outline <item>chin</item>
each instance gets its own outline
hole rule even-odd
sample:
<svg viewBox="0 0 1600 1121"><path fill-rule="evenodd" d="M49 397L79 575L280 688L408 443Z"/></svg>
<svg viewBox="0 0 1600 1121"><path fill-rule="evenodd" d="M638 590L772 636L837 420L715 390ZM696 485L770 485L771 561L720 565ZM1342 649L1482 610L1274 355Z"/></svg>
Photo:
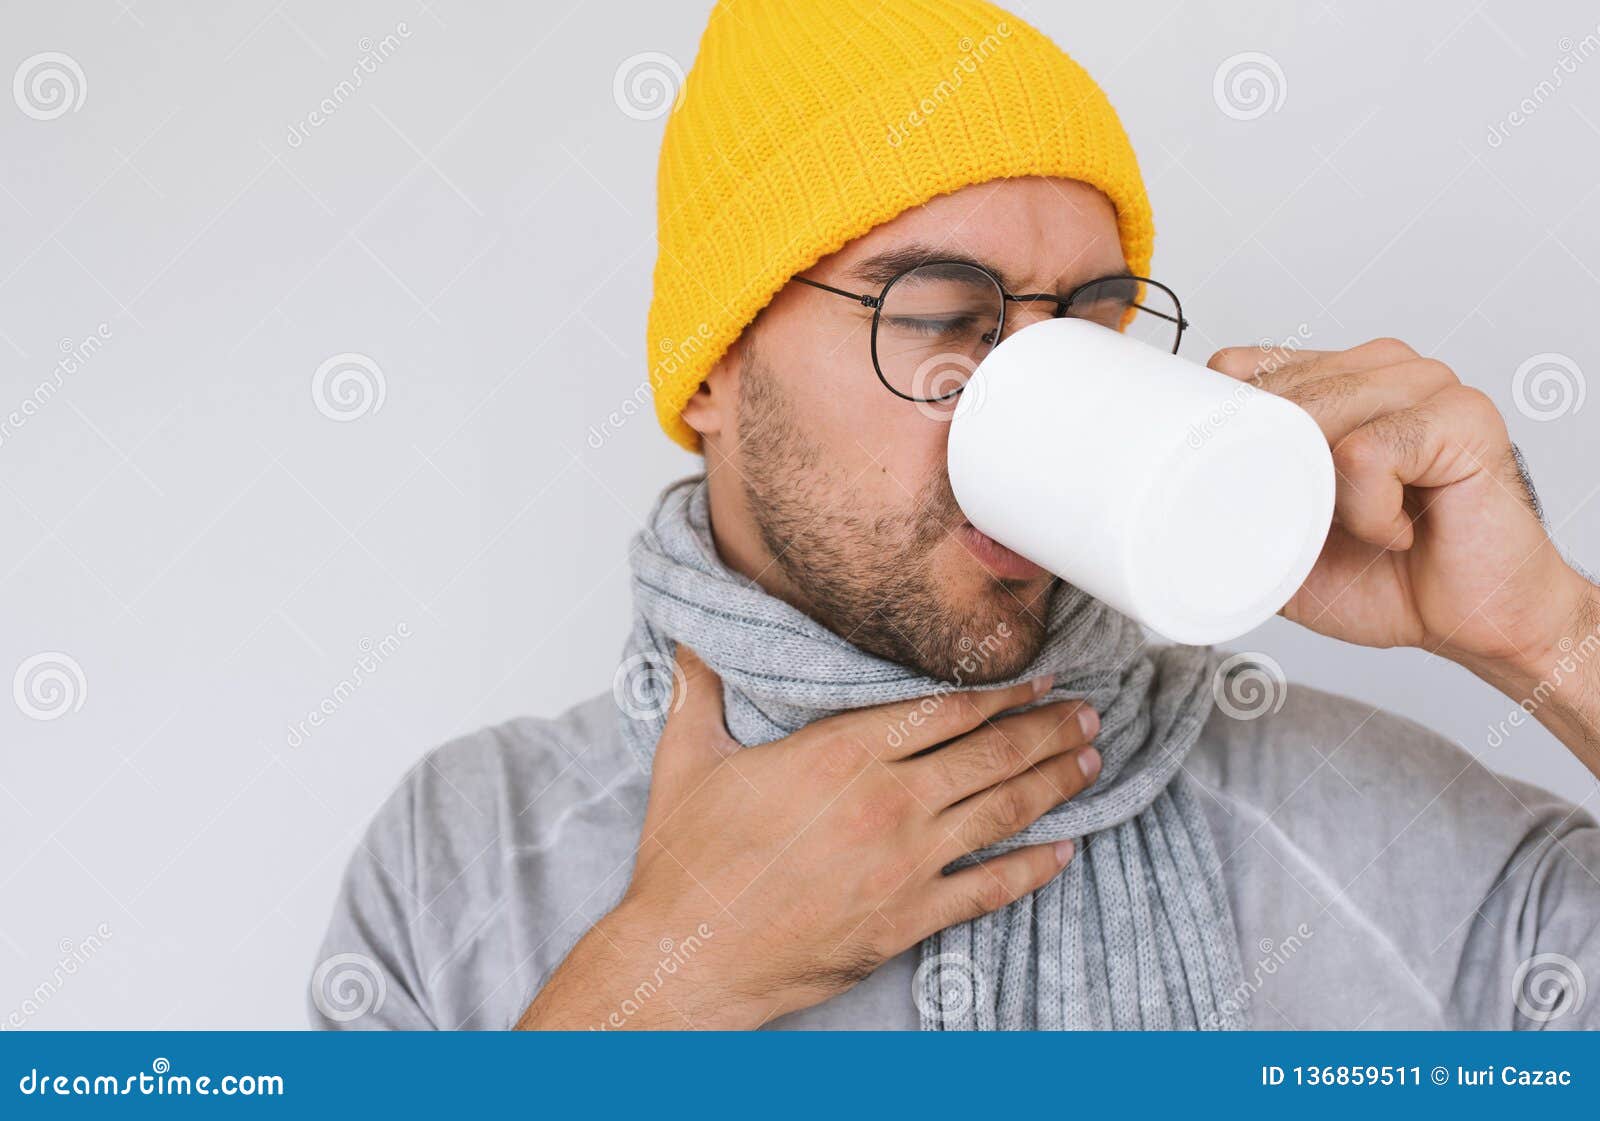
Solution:
<svg viewBox="0 0 1600 1121"><path fill-rule="evenodd" d="M955 636L947 646L948 671L938 676L965 684L980 685L1004 680L1023 672L1038 654L1046 634L1050 594L1056 581L1052 575L1002 580L967 563L958 577L946 583L945 615Z"/></svg>

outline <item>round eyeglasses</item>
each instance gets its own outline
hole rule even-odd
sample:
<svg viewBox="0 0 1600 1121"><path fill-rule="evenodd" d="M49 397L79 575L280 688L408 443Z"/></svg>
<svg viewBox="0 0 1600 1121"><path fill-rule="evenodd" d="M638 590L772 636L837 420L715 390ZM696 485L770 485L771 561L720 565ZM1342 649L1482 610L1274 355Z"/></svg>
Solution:
<svg viewBox="0 0 1600 1121"><path fill-rule="evenodd" d="M874 311L871 333L871 354L878 378L889 391L906 400L921 403L949 400L961 392L972 372L1002 338L1009 302L1053 304L1053 317L1086 318L1175 354L1187 323L1175 292L1145 276L1115 275L1091 280L1065 293L1014 294L1006 291L998 277L987 269L964 260L932 260L910 267L891 278L878 295L852 293L806 277L793 278L814 288L852 299Z"/></svg>

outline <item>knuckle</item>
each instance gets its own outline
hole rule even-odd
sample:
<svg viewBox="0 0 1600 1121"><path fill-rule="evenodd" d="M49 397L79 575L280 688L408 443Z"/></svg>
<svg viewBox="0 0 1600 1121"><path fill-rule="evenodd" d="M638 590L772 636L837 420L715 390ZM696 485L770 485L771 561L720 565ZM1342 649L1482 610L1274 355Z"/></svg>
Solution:
<svg viewBox="0 0 1600 1121"><path fill-rule="evenodd" d="M998 728L990 727L973 732L935 753L933 757L937 764L936 788L929 792L936 797L944 797L954 793L964 793L993 784L1018 773L1026 767L1029 756L1012 738Z"/></svg>
<svg viewBox="0 0 1600 1121"><path fill-rule="evenodd" d="M1376 464L1377 447L1371 437L1362 430L1358 429L1340 441L1332 450L1336 467L1343 473L1353 476L1359 476L1368 473Z"/></svg>
<svg viewBox="0 0 1600 1121"><path fill-rule="evenodd" d="M850 779L858 773L873 755L865 737L858 733L842 733L831 738L819 746L815 754L815 772L819 778L832 781Z"/></svg>
<svg viewBox="0 0 1600 1121"><path fill-rule="evenodd" d="M1048 799L1052 808L1060 803L1077 795L1087 788L1089 781L1083 770L1080 760L1081 752L1073 751L1053 760L1054 766L1050 775L1052 790Z"/></svg>
<svg viewBox="0 0 1600 1121"><path fill-rule="evenodd" d="M970 727L980 724L988 714L975 694L968 692L960 692L946 698L947 712L952 723L961 727Z"/></svg>
<svg viewBox="0 0 1600 1121"><path fill-rule="evenodd" d="M1037 738L1038 745L1064 748L1079 741L1082 731L1077 714L1085 702L1077 700L1056 702L1035 712L1042 723Z"/></svg>
<svg viewBox="0 0 1600 1121"><path fill-rule="evenodd" d="M981 776L1005 776L1013 773L1026 762L1026 753L1000 728L990 728L977 736L975 759Z"/></svg>
<svg viewBox="0 0 1600 1121"><path fill-rule="evenodd" d="M1463 384L1449 391L1459 398L1464 406L1473 414L1482 419L1498 422L1503 419L1498 406L1490 395L1476 387Z"/></svg>
<svg viewBox="0 0 1600 1121"><path fill-rule="evenodd" d="M1331 407L1340 404L1358 392L1360 386L1358 378L1337 376L1325 376L1286 386L1282 390L1280 395L1310 410L1320 407Z"/></svg>
<svg viewBox="0 0 1600 1121"><path fill-rule="evenodd" d="M944 749L934 755L935 765L934 776L927 793L932 800L952 800L968 787L972 780L973 773L976 769L969 761L962 759L959 752Z"/></svg>
<svg viewBox="0 0 1600 1121"><path fill-rule="evenodd" d="M1049 882L1062 872L1064 866L1055 856L1049 846L1040 846L1034 853L1030 868L1030 882L1035 889ZM1075 850L1072 856L1076 856Z"/></svg>
<svg viewBox="0 0 1600 1121"><path fill-rule="evenodd" d="M1022 829L1031 819L1031 807L1021 789L1014 785L998 787L986 802L985 811L989 824L1008 836Z"/></svg>
<svg viewBox="0 0 1600 1121"><path fill-rule="evenodd" d="M1208 367L1229 374L1243 374L1253 371L1256 364L1257 352L1251 348L1241 347L1225 347L1216 351L1207 362Z"/></svg>
<svg viewBox="0 0 1600 1121"><path fill-rule="evenodd" d="M880 904L892 897L909 882L916 868L908 858L892 857L876 864L863 876L862 885L874 905Z"/></svg>
<svg viewBox="0 0 1600 1121"><path fill-rule="evenodd" d="M1397 361L1416 357L1416 351L1408 344L1397 338L1384 336L1372 339L1355 349L1368 356L1381 360Z"/></svg>
<svg viewBox="0 0 1600 1121"><path fill-rule="evenodd" d="M885 789L865 794L851 803L846 812L846 827L852 839L860 841L881 837L896 830L903 822L906 812L906 799L896 790Z"/></svg>
<svg viewBox="0 0 1600 1121"><path fill-rule="evenodd" d="M1457 384L1459 379L1452 368L1447 363L1435 358L1419 358L1414 361L1414 367L1419 381L1424 385L1435 385L1442 388Z"/></svg>
<svg viewBox="0 0 1600 1121"><path fill-rule="evenodd" d="M973 902L976 908L982 912L987 913L1000 909L1013 901L1015 894L1011 886L997 875L991 874L980 879L973 890Z"/></svg>

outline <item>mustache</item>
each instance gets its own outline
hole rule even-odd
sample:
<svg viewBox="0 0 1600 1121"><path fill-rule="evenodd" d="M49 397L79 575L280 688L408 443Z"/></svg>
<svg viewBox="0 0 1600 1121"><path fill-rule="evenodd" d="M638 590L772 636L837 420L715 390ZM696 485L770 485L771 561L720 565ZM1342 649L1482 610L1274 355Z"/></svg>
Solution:
<svg viewBox="0 0 1600 1121"><path fill-rule="evenodd" d="M911 519L914 525L918 545L929 549L966 524L968 519L957 503L946 470L940 469L915 497Z"/></svg>

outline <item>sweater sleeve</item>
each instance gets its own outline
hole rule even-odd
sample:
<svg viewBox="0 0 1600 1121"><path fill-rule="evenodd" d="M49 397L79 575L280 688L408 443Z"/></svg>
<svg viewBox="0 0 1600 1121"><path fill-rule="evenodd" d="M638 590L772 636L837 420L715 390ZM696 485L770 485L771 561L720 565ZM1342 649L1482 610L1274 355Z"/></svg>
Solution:
<svg viewBox="0 0 1600 1121"><path fill-rule="evenodd" d="M424 755L379 809L348 862L322 945L312 965L306 1006L313 1026L330 1029L506 1030L517 1022L538 988L583 933L615 904L629 880L647 794L646 777L619 738L614 700L609 690L553 720L523 717L457 737Z"/></svg>
<svg viewBox="0 0 1600 1121"><path fill-rule="evenodd" d="M1492 752L1480 757L1421 724L1353 699L1294 684L1286 688L1280 709L1235 715L1218 708L1186 766L1211 817L1240 937L1247 994L1258 1027L1348 1029L1562 1029L1600 1026L1600 963L1600 828L1585 807L1491 769Z"/></svg>
<svg viewBox="0 0 1600 1121"><path fill-rule="evenodd" d="M436 1027L428 1012L416 950L416 923L422 907L417 895L415 836L415 771L385 802L365 833L346 867L333 912L313 968L307 998L311 1026L331 1030L416 1030Z"/></svg>
<svg viewBox="0 0 1600 1121"><path fill-rule="evenodd" d="M1543 1030L1600 1028L1600 992L1587 992L1600 981L1600 827L1584 812L1539 790L1534 823L1509 852L1504 866L1472 920L1463 947L1452 1000L1462 1023L1480 1027Z"/></svg>

